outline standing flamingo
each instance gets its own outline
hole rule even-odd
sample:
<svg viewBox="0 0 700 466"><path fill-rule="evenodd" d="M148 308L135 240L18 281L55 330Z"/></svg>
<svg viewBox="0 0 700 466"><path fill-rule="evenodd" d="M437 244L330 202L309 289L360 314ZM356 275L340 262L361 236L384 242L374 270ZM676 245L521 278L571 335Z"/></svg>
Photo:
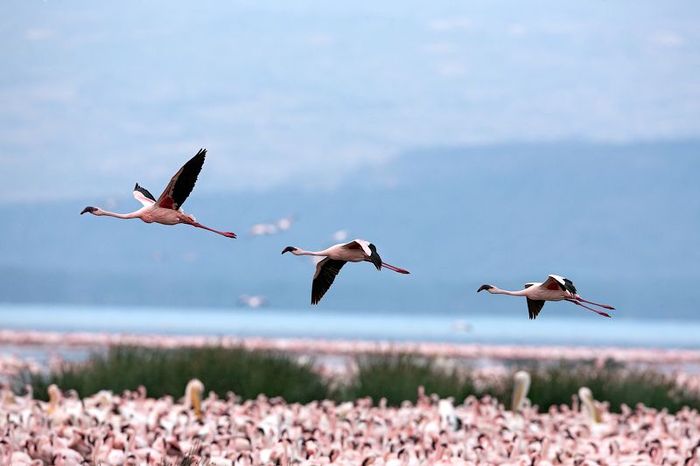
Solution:
<svg viewBox="0 0 700 466"><path fill-rule="evenodd" d="M200 149L173 177L157 201L148 190L136 184L133 192L134 198L143 204L142 208L131 213L123 214L110 212L97 207L89 206L84 208L81 214L88 213L98 216L109 216L124 219L131 219L138 218L147 223L158 223L166 225L173 225L182 223L214 232L229 238L236 238L235 233L219 231L198 223L194 217L182 211L181 207L193 189L203 165L206 154L206 149Z"/></svg>
<svg viewBox="0 0 700 466"><path fill-rule="evenodd" d="M362 239L356 239L350 242L337 244L321 251L307 251L290 245L283 250L282 254L289 252L298 256L321 256L325 258L316 264L316 271L312 282L311 304L314 305L318 303L330 287L343 266L348 262L372 262L378 271L383 267L402 274L410 274L407 270L383 262L376 249L375 245Z"/></svg>
<svg viewBox="0 0 700 466"><path fill-rule="evenodd" d="M605 317L611 317L609 314L587 306L582 303L585 303L611 310L616 308L605 304L600 304L586 300L577 294L577 290L571 280L557 275L549 275L546 281L542 283L526 283L523 290L515 291L502 290L492 285L484 284L476 291L479 292L485 290L492 294L502 294L512 296L525 296L527 299L529 318L534 319L538 316L546 301L558 301L565 300Z"/></svg>

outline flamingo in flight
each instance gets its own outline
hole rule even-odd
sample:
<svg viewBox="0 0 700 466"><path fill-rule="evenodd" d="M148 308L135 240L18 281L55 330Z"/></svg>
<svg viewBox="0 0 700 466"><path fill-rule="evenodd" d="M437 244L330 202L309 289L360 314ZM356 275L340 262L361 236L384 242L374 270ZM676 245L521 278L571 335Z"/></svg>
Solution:
<svg viewBox="0 0 700 466"><path fill-rule="evenodd" d="M379 271L383 267L402 274L410 274L407 270L383 262L378 253L375 245L365 240L356 239L350 242L337 244L321 251L308 251L292 246L285 247L281 254L288 252L298 256L319 256L324 258L316 264L316 269L312 284L311 304L316 305L330 288L341 269L348 262L371 262Z"/></svg>
<svg viewBox="0 0 700 466"><path fill-rule="evenodd" d="M492 294L502 294L512 296L525 296L527 300L529 319L535 319L542 309L546 301L560 301L565 300L605 317L612 317L607 313L585 305L584 303L610 310L616 309L609 305L597 303L583 299L577 292L576 288L571 280L557 275L549 275L546 281L542 283L526 283L523 290L515 291L502 290L492 285L484 284L476 291L479 292L485 290Z"/></svg>
<svg viewBox="0 0 700 466"><path fill-rule="evenodd" d="M136 211L125 214L110 212L97 207L89 206L84 208L80 215L87 213L98 216L109 216L124 219L131 219L138 218L147 223L158 223L166 225L173 225L182 223L207 230L229 238L236 238L236 233L219 231L198 223L194 217L182 211L181 207L193 189L203 165L206 155L206 149L200 149L172 178L163 192L157 200L148 190L136 184L133 193L136 200L143 204L142 208Z"/></svg>

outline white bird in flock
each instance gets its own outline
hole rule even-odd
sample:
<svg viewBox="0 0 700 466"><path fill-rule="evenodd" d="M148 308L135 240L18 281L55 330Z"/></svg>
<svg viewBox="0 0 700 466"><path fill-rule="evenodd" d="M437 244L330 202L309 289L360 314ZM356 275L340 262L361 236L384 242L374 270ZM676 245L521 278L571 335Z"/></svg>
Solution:
<svg viewBox="0 0 700 466"><path fill-rule="evenodd" d="M514 374L514 385L511 408L514 413L519 411L528 404L527 396L528 394L531 382L531 378L528 372L520 370Z"/></svg>
<svg viewBox="0 0 700 466"><path fill-rule="evenodd" d="M219 231L198 223L194 217L182 211L181 207L193 189L203 165L206 154L206 149L200 149L173 177L157 201L148 190L136 184L133 193L135 199L142 203L143 207L136 211L125 214L110 212L97 207L89 206L84 208L81 214L88 213L98 216L109 216L122 219L133 219L138 218L147 223L158 223L166 225L186 224L213 232L229 238L236 238L235 233Z"/></svg>
<svg viewBox="0 0 700 466"><path fill-rule="evenodd" d="M375 245L365 240L357 239L350 242L337 244L321 251L308 251L292 246L285 247L281 254L288 252L298 256L317 256L325 258L316 264L316 271L312 282L311 304L314 305L318 303L330 287L343 266L348 262L372 262L378 271L383 267L402 274L410 274L407 270L383 262L376 249Z"/></svg>
<svg viewBox="0 0 700 466"><path fill-rule="evenodd" d="M259 236L272 235L277 233L277 227L273 224L263 223L259 223L253 225L250 229L250 235L255 236Z"/></svg>
<svg viewBox="0 0 700 466"><path fill-rule="evenodd" d="M463 424L462 420L458 417L453 403L453 399L450 398L446 399L441 399L438 404L438 412L440 416L442 426L448 426L454 431L460 430Z"/></svg>
<svg viewBox="0 0 700 466"><path fill-rule="evenodd" d="M294 216L287 216L279 219L273 223L262 223L254 224L250 229L250 234L253 236L264 236L277 234L281 232L287 231L291 228L294 221Z"/></svg>
<svg viewBox="0 0 700 466"><path fill-rule="evenodd" d="M479 292L485 290L492 294L502 294L512 296L523 296L527 298L528 310L530 319L535 319L542 309L546 301L560 301L565 300L605 317L611 317L609 314L587 306L583 303L589 304L613 311L615 308L609 305L601 304L586 300L577 294L577 290L571 280L557 275L549 275L546 281L542 283L526 283L523 290L515 291L502 290L492 285L484 284L476 291Z"/></svg>
<svg viewBox="0 0 700 466"><path fill-rule="evenodd" d="M285 217L281 218L276 221L276 226L279 231L288 231L292 226L295 220L294 216L292 215Z"/></svg>
<svg viewBox="0 0 700 466"><path fill-rule="evenodd" d="M598 424L602 422L602 416L601 412L599 408L595 403L592 392L588 387L579 387L578 395L582 403L582 409L588 417L593 424Z"/></svg>
<svg viewBox="0 0 700 466"><path fill-rule="evenodd" d="M452 323L451 327L453 331L458 332L463 332L467 333L472 331L473 329L472 325L467 322L468 321L463 320L459 319L461 320L456 320Z"/></svg>
<svg viewBox="0 0 700 466"><path fill-rule="evenodd" d="M252 309L256 309L261 307L267 305L268 301L266 297L261 295L244 295L239 296L238 300L239 304L247 307Z"/></svg>
<svg viewBox="0 0 700 466"><path fill-rule="evenodd" d="M346 241L349 235L347 230L341 229L333 233L332 238L335 241L339 242Z"/></svg>
<svg viewBox="0 0 700 466"><path fill-rule="evenodd" d="M184 405L186 409L192 409L197 419L201 419L202 415L201 402L203 393L205 389L204 384L198 379L191 379L186 386L184 400Z"/></svg>

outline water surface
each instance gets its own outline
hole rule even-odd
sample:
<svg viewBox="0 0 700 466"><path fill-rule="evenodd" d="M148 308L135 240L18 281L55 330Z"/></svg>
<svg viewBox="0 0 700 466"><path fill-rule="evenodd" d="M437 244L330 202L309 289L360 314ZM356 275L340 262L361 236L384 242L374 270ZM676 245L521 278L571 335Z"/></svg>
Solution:
<svg viewBox="0 0 700 466"><path fill-rule="evenodd" d="M366 312L337 312L325 310L261 309L256 310L238 309L229 310L198 308L192 309L174 309L139 307L96 307L0 304L0 328L22 330L102 332L144 334L252 336L269 337L296 337L353 340L417 341L467 343L520 344L681 348L700 348L700 321L620 318L607 319L594 316L561 317L550 313L531 321L524 317L487 316L483 315L462 316L422 313L409 314Z"/></svg>

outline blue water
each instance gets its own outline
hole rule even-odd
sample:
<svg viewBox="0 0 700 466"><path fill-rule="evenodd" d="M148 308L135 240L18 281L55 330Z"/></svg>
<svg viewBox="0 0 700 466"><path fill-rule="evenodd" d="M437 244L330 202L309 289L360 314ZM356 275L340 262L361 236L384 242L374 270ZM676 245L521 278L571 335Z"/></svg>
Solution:
<svg viewBox="0 0 700 466"><path fill-rule="evenodd" d="M132 307L94 307L0 304L0 328L23 330L115 332L115 333L250 336L275 337L302 337L332 339L511 344L532 344L678 348L700 348L700 321L664 320L617 318L610 319L584 315L570 318L543 315L534 322L522 317L477 316L457 317L448 315L346 312L266 309L250 310L136 308Z"/></svg>

